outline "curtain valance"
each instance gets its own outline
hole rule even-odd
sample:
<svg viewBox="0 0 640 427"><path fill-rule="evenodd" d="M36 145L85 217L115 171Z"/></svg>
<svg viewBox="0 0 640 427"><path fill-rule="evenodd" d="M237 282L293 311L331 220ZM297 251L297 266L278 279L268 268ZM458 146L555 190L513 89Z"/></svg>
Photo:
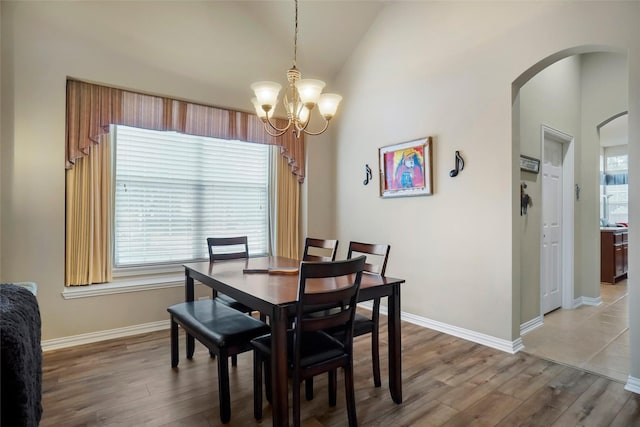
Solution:
<svg viewBox="0 0 640 427"><path fill-rule="evenodd" d="M72 168L77 159L88 155L91 146L100 142L100 136L108 132L110 123L154 130L173 131L194 135L224 139L245 141L279 146L282 156L286 158L292 172L301 184L304 179L305 166L304 137L298 139L290 131L279 137L270 136L264 129L262 121L254 114L202 105L185 101L133 92L69 79L67 83L67 124L66 169ZM284 126L285 122L277 125Z"/></svg>

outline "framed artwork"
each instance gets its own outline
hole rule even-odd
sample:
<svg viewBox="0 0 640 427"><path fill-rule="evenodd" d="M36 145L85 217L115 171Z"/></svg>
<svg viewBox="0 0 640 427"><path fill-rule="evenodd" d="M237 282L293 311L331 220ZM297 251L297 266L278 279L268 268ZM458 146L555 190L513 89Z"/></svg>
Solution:
<svg viewBox="0 0 640 427"><path fill-rule="evenodd" d="M526 171L535 173L539 173L540 160L535 158L523 155L520 155L520 169Z"/></svg>
<svg viewBox="0 0 640 427"><path fill-rule="evenodd" d="M432 137L427 137L421 139L390 145L379 148L380 186L380 195L382 198L432 195Z"/></svg>

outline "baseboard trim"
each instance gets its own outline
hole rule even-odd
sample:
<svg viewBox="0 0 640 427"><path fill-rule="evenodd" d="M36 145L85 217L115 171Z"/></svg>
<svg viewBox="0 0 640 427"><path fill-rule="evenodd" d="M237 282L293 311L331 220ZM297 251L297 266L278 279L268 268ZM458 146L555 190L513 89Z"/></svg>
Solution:
<svg viewBox="0 0 640 427"><path fill-rule="evenodd" d="M512 342L484 334L404 312L401 312L401 319L414 324L432 329L460 338L513 354L525 348L520 337ZM77 335L73 336L42 341L41 345L44 352L107 340L168 329L170 325L168 321L159 321L138 325ZM362 303L360 307L372 310L372 303ZM387 307L381 305L380 310L381 314L388 315Z"/></svg>
<svg viewBox="0 0 640 427"><path fill-rule="evenodd" d="M170 325L168 320L154 322L96 332L88 333L67 337L45 340L41 342L43 352L71 347L86 344L117 338L169 329Z"/></svg>
<svg viewBox="0 0 640 427"><path fill-rule="evenodd" d="M593 306L597 306L602 305L603 301L601 297L591 298L593 297L583 297L585 296L581 297L581 298L584 305Z"/></svg>
<svg viewBox="0 0 640 427"><path fill-rule="evenodd" d="M632 392L636 394L640 394L640 378L636 378L629 375L627 382L624 389Z"/></svg>
<svg viewBox="0 0 640 427"><path fill-rule="evenodd" d="M573 309L577 308L583 305L592 306L597 306L602 305L603 301L601 297L595 297L597 298L589 297L588 297L583 296L576 298L573 303Z"/></svg>
<svg viewBox="0 0 640 427"><path fill-rule="evenodd" d="M523 336L532 331L542 326L543 326L543 316L538 316L520 325L520 335Z"/></svg>
<svg viewBox="0 0 640 427"><path fill-rule="evenodd" d="M414 324L431 329L473 342L502 351L512 354L514 354L524 349L521 338L511 341L498 338L471 330L451 325L405 312L401 312L401 319ZM380 314L388 315L387 307L380 305ZM363 308L367 308L367 304L363 304Z"/></svg>

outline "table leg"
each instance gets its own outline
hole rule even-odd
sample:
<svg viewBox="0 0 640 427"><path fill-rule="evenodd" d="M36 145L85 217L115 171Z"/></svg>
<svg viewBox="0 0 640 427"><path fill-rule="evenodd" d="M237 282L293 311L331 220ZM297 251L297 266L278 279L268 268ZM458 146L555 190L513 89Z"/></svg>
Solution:
<svg viewBox="0 0 640 427"><path fill-rule="evenodd" d="M194 301L194 278L190 277L189 273L187 269L185 269L185 301L188 302ZM186 333L186 354L188 359L192 359L195 349L195 342L194 337Z"/></svg>
<svg viewBox="0 0 640 427"><path fill-rule="evenodd" d="M272 402L273 426L288 426L288 380L287 357L287 337L286 333L288 317L286 310L275 307L271 319L271 332L272 336L271 345L271 350Z"/></svg>
<svg viewBox="0 0 640 427"><path fill-rule="evenodd" d="M400 311L400 285L393 285L393 290L388 299L388 330L389 378L389 383L390 391L393 401L398 404L402 403L402 375L401 352L401 334Z"/></svg>
<svg viewBox="0 0 640 427"><path fill-rule="evenodd" d="M189 271L185 268L185 301L187 302L194 301L194 279L189 275Z"/></svg>

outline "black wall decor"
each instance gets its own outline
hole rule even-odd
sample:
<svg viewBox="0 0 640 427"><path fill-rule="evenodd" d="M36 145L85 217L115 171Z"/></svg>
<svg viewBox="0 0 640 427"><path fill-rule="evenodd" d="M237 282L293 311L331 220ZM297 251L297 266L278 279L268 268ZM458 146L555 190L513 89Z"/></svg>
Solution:
<svg viewBox="0 0 640 427"><path fill-rule="evenodd" d="M372 178L372 171L368 164L365 164L365 170L366 176L363 182L364 185L368 185Z"/></svg>
<svg viewBox="0 0 640 427"><path fill-rule="evenodd" d="M522 216L527 214L528 207L532 206L532 200L530 196L526 193L525 194L525 190L527 187L526 183L521 183L520 190L521 199L520 214Z"/></svg>
<svg viewBox="0 0 640 427"><path fill-rule="evenodd" d="M459 173L461 171L464 169L464 161L459 151L455 150L455 165L454 169L450 171L450 176L452 177L456 177Z"/></svg>

